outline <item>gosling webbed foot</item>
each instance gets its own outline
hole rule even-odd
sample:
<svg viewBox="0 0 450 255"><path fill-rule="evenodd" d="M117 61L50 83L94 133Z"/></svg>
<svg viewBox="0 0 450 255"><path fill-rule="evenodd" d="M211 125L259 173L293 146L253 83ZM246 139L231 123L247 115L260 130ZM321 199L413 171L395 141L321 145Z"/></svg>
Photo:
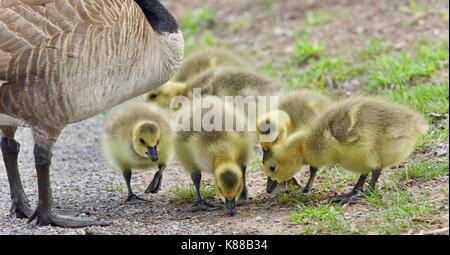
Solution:
<svg viewBox="0 0 450 255"><path fill-rule="evenodd" d="M202 199L198 200L197 200L190 210L191 212L202 211L214 211L220 209L220 206L214 205L209 203Z"/></svg>
<svg viewBox="0 0 450 255"><path fill-rule="evenodd" d="M156 172L153 178L153 179L146 190L145 189L145 193L149 193L156 194L160 190L162 183L163 176L163 172L161 171L157 171L159 172Z"/></svg>
<svg viewBox="0 0 450 255"><path fill-rule="evenodd" d="M330 202L334 203L338 203L343 205L346 204L360 204L364 203L364 199L363 198L359 192L357 193L351 192L346 194L334 196L330 198Z"/></svg>
<svg viewBox="0 0 450 255"><path fill-rule="evenodd" d="M149 202L149 200L142 198L133 193L131 193L131 195L130 193L125 201L125 204L137 204L147 202Z"/></svg>
<svg viewBox="0 0 450 255"><path fill-rule="evenodd" d="M109 223L96 219L88 217L77 217L60 214L56 213L57 210L49 212L43 211L37 209L32 215L29 219L29 224L36 218L36 226L53 226L67 228L79 228L91 226L108 226ZM58 210L61 211L69 212L69 210Z"/></svg>

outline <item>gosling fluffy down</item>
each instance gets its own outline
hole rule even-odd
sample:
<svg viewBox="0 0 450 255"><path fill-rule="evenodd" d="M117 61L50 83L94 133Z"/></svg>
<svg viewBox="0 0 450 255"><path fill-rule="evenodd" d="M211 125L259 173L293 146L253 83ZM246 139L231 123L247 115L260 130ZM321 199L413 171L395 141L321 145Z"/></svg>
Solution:
<svg viewBox="0 0 450 255"><path fill-rule="evenodd" d="M178 131L175 136L174 143L175 153L176 157L185 170L190 173L193 182L197 192L197 201L192 209L197 210L207 210L214 209L213 205L209 204L202 199L200 192L201 172L211 173L214 177L218 192L225 202L228 214L233 216L236 212L235 205L236 200L247 200L247 192L245 180L245 172L252 152L254 137L250 132L224 131L227 119L232 120L235 122L245 121L245 116L241 113L235 110L233 106L225 103L218 98L209 96L204 99L212 103L219 114L214 116L210 115L208 109L199 109L186 107L177 112L180 117L190 115L189 124L193 127L193 116L199 112L203 119L219 125L213 130L206 129L203 125L199 131Z"/></svg>
<svg viewBox="0 0 450 255"><path fill-rule="evenodd" d="M297 90L297 91L286 94L280 97L278 109L269 112L258 119L256 132L263 152L263 164L270 153L270 149L274 144L285 141L287 136L311 124L313 120L317 118L320 114L332 104L332 101L327 97L315 92L306 90ZM309 192L312 187L317 171L315 167L310 167L310 176L306 186L304 188L304 192ZM272 192L275 187L274 184L269 181L268 182L267 192Z"/></svg>
<svg viewBox="0 0 450 255"><path fill-rule="evenodd" d="M282 142L272 147L272 152L268 157L264 165L264 172L275 182L282 182L292 177L302 165L310 165L316 167L328 165L340 165L349 170L359 172L361 176L352 192L332 198L333 202L350 203L359 199L359 193L362 191L367 175L373 173L369 184L369 190L374 190L381 171L396 165L406 159L412 151L419 137L427 132L428 127L423 117L416 112L399 105L365 97L356 97L341 102L328 109L308 127L295 133Z"/></svg>
<svg viewBox="0 0 450 255"><path fill-rule="evenodd" d="M212 95L220 97L229 96L240 96L244 97L251 96L264 96L279 95L284 92L284 86L277 81L252 71L234 68L224 67L210 70L204 73L197 79L193 81L190 85L191 88L202 88L202 95Z"/></svg>
<svg viewBox="0 0 450 255"><path fill-rule="evenodd" d="M130 183L132 170L147 170L154 167L158 167L158 171L146 191L146 193L156 193L160 188L162 180L162 175L171 151L172 143L172 134L168 120L164 117L164 113L155 107L145 103L132 102L120 106L110 112L107 118L104 132L101 143L104 155L109 164L122 172L126 182L128 190L127 202L133 202L141 199L133 193Z"/></svg>
<svg viewBox="0 0 450 255"><path fill-rule="evenodd" d="M145 94L143 99L147 102L155 103L165 109L169 109L170 103L173 97L178 96L188 96L188 93L192 90L192 86L191 82L198 76L207 71L220 67L233 67L241 69L251 69L251 65L233 52L223 49L213 48L199 52L193 55L184 61L175 75L169 82ZM198 79L196 83L198 85Z"/></svg>

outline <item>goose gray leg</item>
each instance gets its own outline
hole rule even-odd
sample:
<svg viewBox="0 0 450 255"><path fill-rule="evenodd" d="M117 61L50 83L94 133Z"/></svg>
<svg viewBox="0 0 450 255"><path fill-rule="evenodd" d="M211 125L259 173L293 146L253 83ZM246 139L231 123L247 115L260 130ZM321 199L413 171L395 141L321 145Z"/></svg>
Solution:
<svg viewBox="0 0 450 255"><path fill-rule="evenodd" d="M219 209L219 207L215 205L208 203L202 198L200 190L201 180L202 177L201 172L196 172L191 174L191 178L195 187L196 191L196 201L194 205L192 207L191 211L201 211L199 210L207 211L211 211Z"/></svg>
<svg viewBox="0 0 450 255"><path fill-rule="evenodd" d="M10 187L11 207L10 212L18 218L29 218L32 214L32 210L31 210L23 188L20 176L18 169L18 165L17 161L20 148L20 144L14 140L14 135L17 129L16 127L1 127L2 134L1 143L1 149L6 170Z"/></svg>
<svg viewBox="0 0 450 255"><path fill-rule="evenodd" d="M303 193L308 193L311 189L318 171L319 170L315 167L310 166L310 175L307 183L303 190Z"/></svg>
<svg viewBox="0 0 450 255"><path fill-rule="evenodd" d="M41 226L45 226L49 225L68 228L78 228L90 226L104 226L108 224L105 222L87 217L75 217L62 214L58 212L65 210L53 210L53 206L52 193L50 179L50 168L52 155L51 150L57 136L49 136L45 133L38 133L33 129L33 134L35 142L34 150L35 164L37 173L38 185L38 205L36 209L29 219L30 222L37 218L37 225ZM51 137L54 139L45 139L45 137ZM59 132L56 132L59 136Z"/></svg>
<svg viewBox="0 0 450 255"><path fill-rule="evenodd" d="M156 194L160 189L162 184L163 174L164 171L166 167L166 165L159 165L158 168L159 169L155 174L150 184L146 190L145 193L149 193Z"/></svg>
<svg viewBox="0 0 450 255"><path fill-rule="evenodd" d="M355 186L351 192L346 194L331 197L330 201L332 202L344 204L353 204L362 202L361 197L361 193L363 189L367 176L367 174L362 174L359 178Z"/></svg>
<svg viewBox="0 0 450 255"><path fill-rule="evenodd" d="M125 203L134 204L134 203L147 202L148 200L141 198L138 196L132 191L131 184L132 171L128 169L128 170L123 171L123 176L125 180L127 187L128 195L126 201L125 199Z"/></svg>

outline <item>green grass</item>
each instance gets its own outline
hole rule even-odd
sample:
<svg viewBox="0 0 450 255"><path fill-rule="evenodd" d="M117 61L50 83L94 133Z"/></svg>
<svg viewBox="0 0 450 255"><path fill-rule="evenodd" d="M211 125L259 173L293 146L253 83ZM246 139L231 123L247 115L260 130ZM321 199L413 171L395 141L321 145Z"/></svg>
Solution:
<svg viewBox="0 0 450 255"><path fill-rule="evenodd" d="M185 203L190 202L195 202L196 198L196 194L194 186L190 185L182 185L184 186L179 186L175 187L174 191L176 196L176 200L179 202ZM210 187L208 186L206 187L203 185L200 190L201 194L204 199L214 199L217 193L215 187Z"/></svg>
<svg viewBox="0 0 450 255"><path fill-rule="evenodd" d="M429 181L435 178L445 176L449 174L449 163L448 158L437 158L420 162L406 168L401 171L397 172L396 171L396 175L401 181L405 181L409 180L418 181L424 182Z"/></svg>
<svg viewBox="0 0 450 255"><path fill-rule="evenodd" d="M390 101L402 104L417 110L421 113L425 114L434 113L440 114L444 114L449 112L449 82L447 81L442 84L429 84L429 85L413 87L406 90L401 93L397 90L387 90L382 92L382 96Z"/></svg>
<svg viewBox="0 0 450 255"><path fill-rule="evenodd" d="M417 148L422 149L432 148L434 146L434 142L443 142L448 139L449 135L449 125L448 121L444 123L442 128L433 128L425 135L420 138L416 145Z"/></svg>
<svg viewBox="0 0 450 255"><path fill-rule="evenodd" d="M294 211L290 216L291 222L299 227L300 234L400 234L412 229L417 229L429 227L434 224L432 216L440 213L439 209L431 203L428 195L418 195L407 191L395 190L396 189L381 193L377 192L365 199L370 210L364 212L357 217L353 217L353 221L349 221L344 218L345 212L350 208L327 203L304 206L305 205L296 205Z"/></svg>
<svg viewBox="0 0 450 255"><path fill-rule="evenodd" d="M301 204L302 205L312 205L319 202L319 201L323 199L318 193L313 192L309 194L307 194L303 193L302 188L298 187L289 187L288 191L280 190L275 194L275 198L277 202L282 204L297 205Z"/></svg>
<svg viewBox="0 0 450 255"><path fill-rule="evenodd" d="M427 12L429 12L425 9L426 8L417 4L417 0L410 0L409 3L409 10L412 15L413 15L415 21L422 18L427 15Z"/></svg>
<svg viewBox="0 0 450 255"><path fill-rule="evenodd" d="M215 27L215 17L212 12L205 8L201 8L196 10L195 10L182 18L180 24L183 34L185 41L185 53L187 56L191 53L201 49L215 45L216 41L215 37L211 34L210 30Z"/></svg>
<svg viewBox="0 0 450 255"><path fill-rule="evenodd" d="M446 11L441 12L441 15L440 15L443 21L448 22L449 22L449 12L448 10Z"/></svg>
<svg viewBox="0 0 450 255"><path fill-rule="evenodd" d="M404 87L411 84L415 78L425 77L429 77L438 70L440 69L443 62L448 61L449 57L448 48L448 44L447 42L435 47L431 44L424 43L418 46L415 56L405 53L401 53L397 56L385 55L380 56L369 65L368 84L367 89L372 92L381 89L399 89L402 94Z"/></svg>
<svg viewBox="0 0 450 255"><path fill-rule="evenodd" d="M274 1L272 0L263 0L261 3L261 8L265 11L270 11L273 7L273 5Z"/></svg>
<svg viewBox="0 0 450 255"><path fill-rule="evenodd" d="M381 55L388 53L392 50L393 47L391 43L387 42L381 38L370 38L367 43L367 48L360 53L360 54L363 58L368 60L373 59L380 56Z"/></svg>
<svg viewBox="0 0 450 255"><path fill-rule="evenodd" d="M257 155L248 165L247 168L247 172L257 172L261 170L262 168L262 157L261 155Z"/></svg>
<svg viewBox="0 0 450 255"><path fill-rule="evenodd" d="M429 227L433 222L430 221L430 217L439 213L438 209L432 203L427 203L429 199L429 195L419 195L406 191L395 190L369 197L366 200L371 208L373 208L370 213L371 218L375 220L371 224L366 226L364 231L379 234L399 234L415 228L422 228Z"/></svg>
<svg viewBox="0 0 450 255"><path fill-rule="evenodd" d="M310 235L315 234L350 234L353 232L349 224L342 219L343 210L342 206L326 204L314 207L298 207L295 212L290 215L291 220L293 223L301 226L300 230L300 234L306 234Z"/></svg>
<svg viewBox="0 0 450 255"><path fill-rule="evenodd" d="M324 91L326 87L335 83L340 82L347 80L350 80L358 75L363 71L362 66L354 66L344 61L340 58L321 58L320 60L310 64L307 68L302 71L294 71L294 72L288 81L288 86L291 88L310 88Z"/></svg>
<svg viewBox="0 0 450 255"><path fill-rule="evenodd" d="M312 42L309 37L305 36L303 36L295 39L294 45L293 60L296 65L302 65L306 63L309 59L313 59L313 58L317 59L324 50L324 47L322 43L318 42Z"/></svg>
<svg viewBox="0 0 450 255"><path fill-rule="evenodd" d="M322 11L316 11L314 12L308 12L306 17L305 20L305 24L312 27L324 24L330 21L333 17L330 13Z"/></svg>

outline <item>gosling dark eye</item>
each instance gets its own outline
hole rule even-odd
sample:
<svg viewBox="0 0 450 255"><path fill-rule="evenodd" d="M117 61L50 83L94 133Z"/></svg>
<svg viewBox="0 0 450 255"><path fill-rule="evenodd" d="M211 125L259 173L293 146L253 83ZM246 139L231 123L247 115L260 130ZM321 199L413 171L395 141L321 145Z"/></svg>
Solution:
<svg viewBox="0 0 450 255"><path fill-rule="evenodd" d="M150 94L149 98L152 99L154 99L158 97L158 95L156 94Z"/></svg>
<svg viewBox="0 0 450 255"><path fill-rule="evenodd" d="M270 168L269 168L271 172L275 172L276 170L276 166L270 166Z"/></svg>
<svg viewBox="0 0 450 255"><path fill-rule="evenodd" d="M143 145L145 145L146 144L144 140L142 139L140 139L140 143Z"/></svg>

